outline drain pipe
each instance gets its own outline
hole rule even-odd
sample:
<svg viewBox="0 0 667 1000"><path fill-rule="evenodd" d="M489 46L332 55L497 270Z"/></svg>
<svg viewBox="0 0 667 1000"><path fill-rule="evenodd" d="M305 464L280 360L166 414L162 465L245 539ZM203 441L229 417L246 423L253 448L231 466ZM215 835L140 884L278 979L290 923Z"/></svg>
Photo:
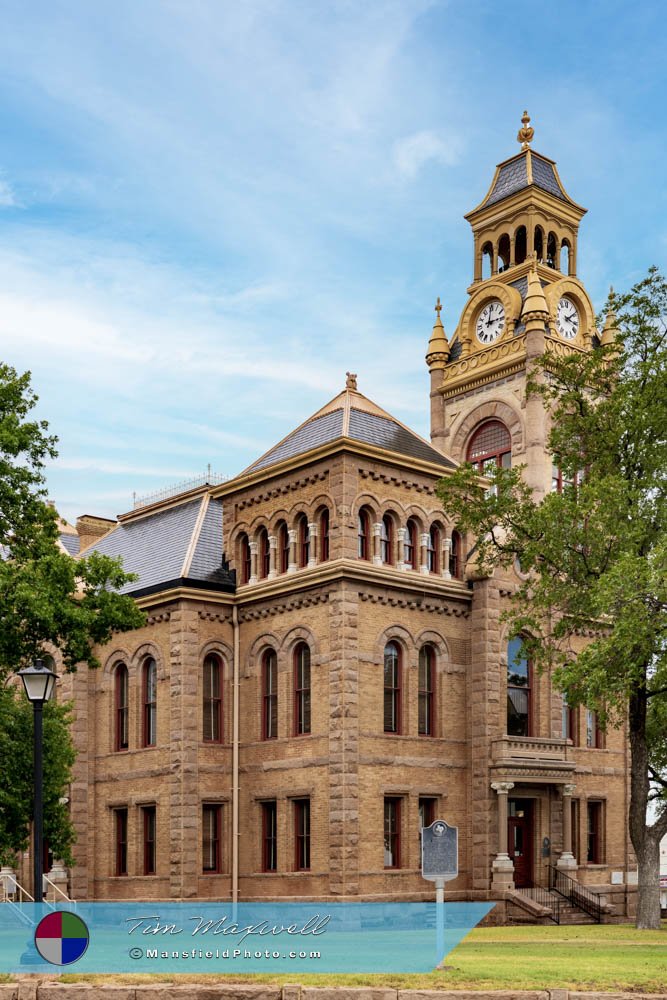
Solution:
<svg viewBox="0 0 667 1000"><path fill-rule="evenodd" d="M240 696L239 688L240 672L240 645L238 609L235 603L232 608L233 642L233 699L232 772L232 902L235 906L238 901L239 861L239 718Z"/></svg>

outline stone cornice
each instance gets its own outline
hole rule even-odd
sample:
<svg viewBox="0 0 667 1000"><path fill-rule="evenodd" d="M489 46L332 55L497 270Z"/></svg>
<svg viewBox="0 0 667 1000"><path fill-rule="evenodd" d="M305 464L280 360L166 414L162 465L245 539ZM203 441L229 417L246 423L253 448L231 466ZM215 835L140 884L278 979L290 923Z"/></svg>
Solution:
<svg viewBox="0 0 667 1000"><path fill-rule="evenodd" d="M301 489L305 486L310 485L319 481L325 481L328 477L328 470L322 470L283 483L270 489L248 496L238 502L237 508L240 513L245 509Z"/></svg>

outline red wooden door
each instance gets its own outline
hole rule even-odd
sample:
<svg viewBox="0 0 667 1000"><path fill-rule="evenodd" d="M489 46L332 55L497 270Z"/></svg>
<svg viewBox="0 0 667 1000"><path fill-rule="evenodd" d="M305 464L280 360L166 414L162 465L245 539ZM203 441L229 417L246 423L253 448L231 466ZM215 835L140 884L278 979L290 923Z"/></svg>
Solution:
<svg viewBox="0 0 667 1000"><path fill-rule="evenodd" d="M532 803L528 800L513 800L508 821L508 853L514 864L514 880L516 888L529 887L533 884L533 858Z"/></svg>

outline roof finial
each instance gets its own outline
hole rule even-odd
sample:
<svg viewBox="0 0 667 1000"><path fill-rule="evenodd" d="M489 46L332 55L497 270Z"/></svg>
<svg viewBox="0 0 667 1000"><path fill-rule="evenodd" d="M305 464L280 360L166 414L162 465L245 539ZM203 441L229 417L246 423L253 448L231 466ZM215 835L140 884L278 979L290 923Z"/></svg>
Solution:
<svg viewBox="0 0 667 1000"><path fill-rule="evenodd" d="M357 377L356 373L346 372L346 389L357 390Z"/></svg>
<svg viewBox="0 0 667 1000"><path fill-rule="evenodd" d="M534 135L534 129L529 124L531 119L526 109L521 119L522 123L522 128L518 130L517 141L522 144L522 150L527 150Z"/></svg>
<svg viewBox="0 0 667 1000"><path fill-rule="evenodd" d="M442 308L440 297L438 295L437 299L435 307L434 307L438 317L438 319L440 319L440 315Z"/></svg>

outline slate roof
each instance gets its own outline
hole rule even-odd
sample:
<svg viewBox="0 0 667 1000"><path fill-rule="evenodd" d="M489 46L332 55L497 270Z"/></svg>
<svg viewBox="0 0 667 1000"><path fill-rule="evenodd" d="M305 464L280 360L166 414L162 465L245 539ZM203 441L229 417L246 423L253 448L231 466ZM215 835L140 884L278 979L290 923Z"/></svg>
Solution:
<svg viewBox="0 0 667 1000"><path fill-rule="evenodd" d="M125 570L137 574L138 579L123 586L120 592L136 595L157 591L168 585L187 585L215 589L234 590L234 580L223 561L222 544L222 501L204 494L188 501L121 521L109 533L84 551L87 556L92 550L111 556L121 556Z"/></svg>
<svg viewBox="0 0 667 1000"><path fill-rule="evenodd" d="M529 150L508 161L501 166L490 195L484 203L485 206L493 204L529 186L527 167L527 157L531 156L532 176L534 185L562 200L567 200L557 180L553 163L543 158L533 151Z"/></svg>
<svg viewBox="0 0 667 1000"><path fill-rule="evenodd" d="M381 448L405 457L431 462L444 467L454 467L454 463L434 448L429 443L355 389L348 387L245 470L243 475L256 472L339 439L347 439Z"/></svg>
<svg viewBox="0 0 667 1000"><path fill-rule="evenodd" d="M78 555L80 548L80 539L78 535L62 532L64 533L59 534L59 540L69 554L69 555L74 556Z"/></svg>

